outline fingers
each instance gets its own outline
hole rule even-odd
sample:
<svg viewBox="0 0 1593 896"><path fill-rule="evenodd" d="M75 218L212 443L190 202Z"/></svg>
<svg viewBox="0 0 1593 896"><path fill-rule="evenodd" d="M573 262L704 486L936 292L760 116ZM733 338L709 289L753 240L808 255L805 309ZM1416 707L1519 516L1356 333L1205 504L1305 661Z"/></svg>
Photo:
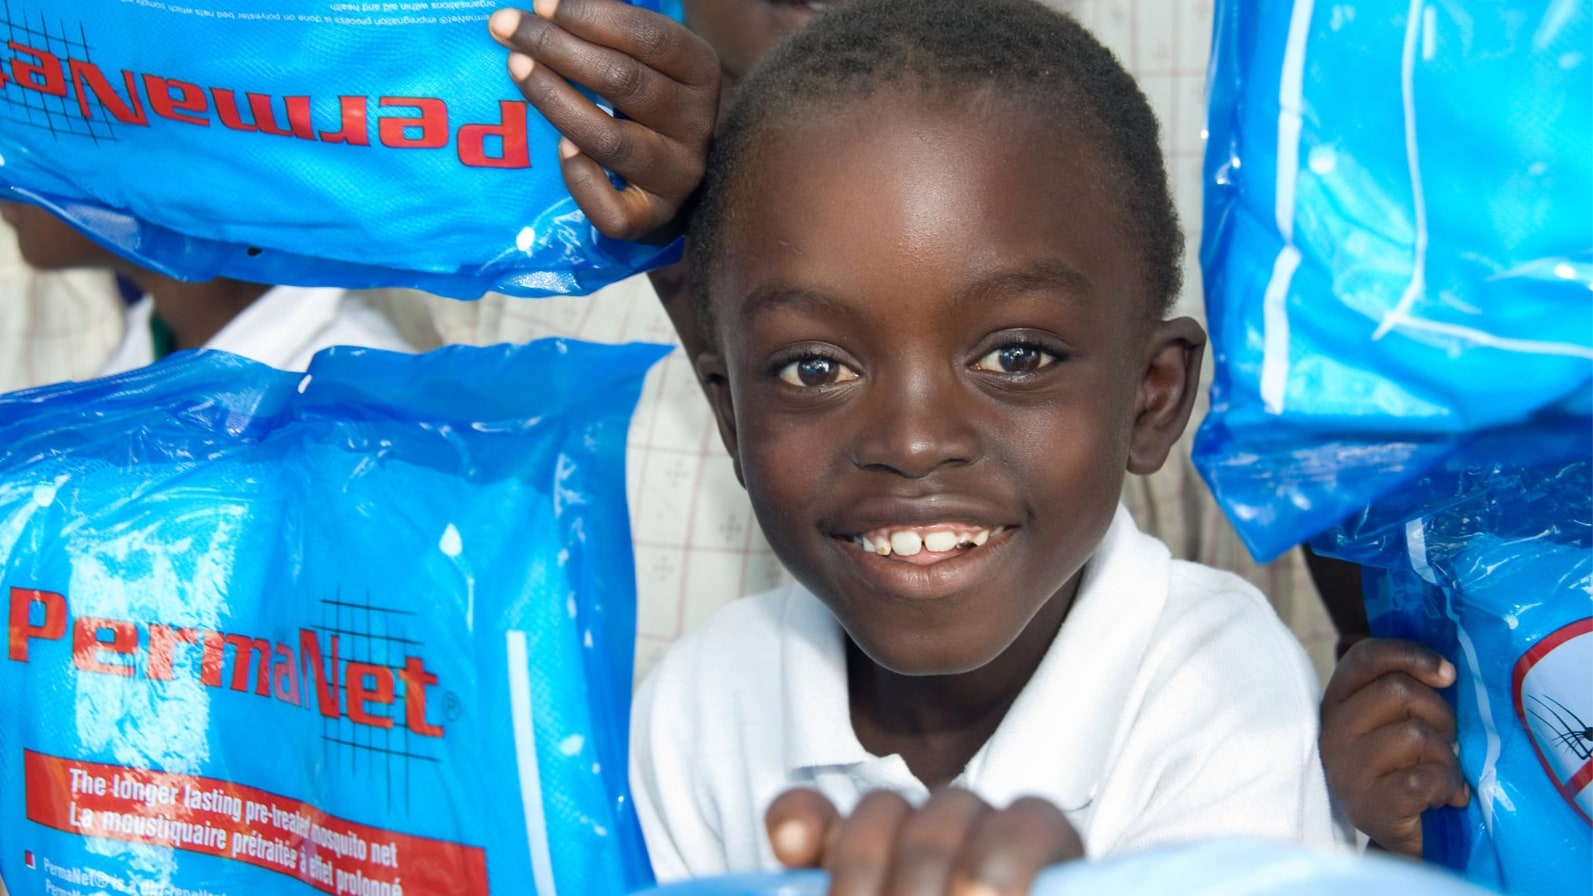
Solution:
<svg viewBox="0 0 1593 896"><path fill-rule="evenodd" d="M566 138L559 145L561 171L573 197L599 231L616 238L667 241L680 229L675 217L701 179L718 102L718 64L711 47L680 24L648 10L615 0L537 0L534 15L511 9L497 10L488 22L494 37L512 50L507 64L524 97ZM575 87L582 84L604 98L620 115L611 115ZM624 179L626 186L617 190L608 178L610 171Z"/></svg>
<svg viewBox="0 0 1593 896"><path fill-rule="evenodd" d="M1446 745L1453 741L1455 730L1454 710L1435 689L1402 673L1391 673L1380 677L1350 695L1334 708L1324 707L1324 733L1332 726L1339 737L1352 738L1367 734L1375 729L1405 720L1419 721L1438 735Z"/></svg>
<svg viewBox="0 0 1593 896"><path fill-rule="evenodd" d="M1437 729L1421 718L1407 718L1353 737L1335 738L1325 731L1322 749L1324 768L1333 792L1339 797L1352 824L1386 848L1417 857L1421 855L1421 815L1425 810L1447 804L1464 805L1468 792L1452 746L1453 722Z"/></svg>
<svg viewBox="0 0 1593 896"><path fill-rule="evenodd" d="M618 239L641 240L654 233L668 222L680 204L641 189L615 189L603 166L566 138L559 145L561 167L566 187L593 225L604 234ZM665 242L672 234L662 236Z"/></svg>
<svg viewBox="0 0 1593 896"><path fill-rule="evenodd" d="M680 83L621 50L586 41L552 21L513 10L499 10L489 22L493 35L513 51L513 56L531 60L562 83L567 79L590 88L623 114L649 121L664 133L673 134L695 124L684 112L691 106L695 92L706 89ZM553 101L542 95L552 84L545 80L521 85L539 110ZM553 98L579 97L587 107L593 105L566 84L566 89ZM615 3L625 9L646 12L638 7Z"/></svg>
<svg viewBox="0 0 1593 896"><path fill-rule="evenodd" d="M1352 823L1387 849L1419 857L1422 849L1421 813L1444 804L1463 805L1468 794L1454 750L1455 716L1452 708L1435 689L1454 683L1456 668L1433 651L1410 642L1390 639L1368 639L1353 646L1341 661L1322 701L1321 756L1330 787L1342 803Z"/></svg>
<svg viewBox="0 0 1593 896"><path fill-rule="evenodd" d="M1396 819L1391 817L1388 825L1376 832L1366 832L1369 839L1388 852L1401 854L1414 859L1421 859L1423 852L1423 844L1422 827L1419 815L1403 815Z"/></svg>
<svg viewBox="0 0 1593 896"><path fill-rule="evenodd" d="M1375 781L1356 804L1345 806L1354 824L1385 849L1419 859L1423 853L1422 814L1426 810L1446 805L1461 808L1469 802L1469 788L1462 777L1457 761L1446 761L1421 764L1398 770Z"/></svg>
<svg viewBox="0 0 1593 896"><path fill-rule="evenodd" d="M834 840L840 825L840 816L830 801L816 791L804 788L786 791L774 800L765 814L766 828L775 857L784 865L791 868L817 868L823 864L827 848Z"/></svg>
<svg viewBox="0 0 1593 896"><path fill-rule="evenodd" d="M1348 804L1367 782L1396 769L1428 761L1453 761L1454 710L1430 687L1400 672L1381 676L1334 704L1323 702L1319 746L1329 784Z"/></svg>
<svg viewBox="0 0 1593 896"><path fill-rule="evenodd" d="M895 896L911 896L915 894L945 894L951 891L954 873L960 871L958 860L965 844L992 811L984 801L968 791L954 789L936 793L919 811L905 818L896 846L896 857L890 872L887 892Z"/></svg>
<svg viewBox="0 0 1593 896"><path fill-rule="evenodd" d="M708 45L691 31L666 17L630 3L616 3L609 0L533 0L535 18L550 22L589 45L613 50L684 85L718 89L718 60L711 50L701 52ZM499 39L512 49L530 50L505 37ZM516 10L500 10L497 14Z"/></svg>
<svg viewBox="0 0 1593 896"><path fill-rule="evenodd" d="M1453 665L1436 652L1413 642L1386 638L1368 638L1354 644L1338 664L1324 694L1323 709L1339 703L1383 675L1401 672L1433 688L1445 688L1454 682L1456 673Z"/></svg>
<svg viewBox="0 0 1593 896"><path fill-rule="evenodd" d="M1464 806L1470 797L1453 748L1456 721L1452 707L1435 691L1455 683L1456 667L1429 648L1404 640L1372 638L1355 643L1340 660L1322 700L1321 754L1330 786L1343 803L1352 823L1389 850L1420 858L1422 847L1421 814L1442 805Z"/></svg>
<svg viewBox="0 0 1593 896"><path fill-rule="evenodd" d="M849 817L842 822L824 861L824 866L830 876L829 896L874 896L886 892L899 833L913 810L900 795L887 791L874 791L864 796Z"/></svg>
<svg viewBox="0 0 1593 896"><path fill-rule="evenodd" d="M695 109L703 104L688 89L622 53L585 42L547 20L512 10L499 10L489 22L495 34L514 50L507 63L526 100L563 134L600 165L628 178L660 168L662 157L672 149L672 138L706 140L712 122ZM572 80L590 87L631 120L611 116L571 85ZM692 171L669 171L679 183L654 185L660 189L689 190L696 182Z"/></svg>
<svg viewBox="0 0 1593 896"><path fill-rule="evenodd" d="M1082 841L1060 810L1044 800L1025 797L998 811L967 790L949 789L936 793L916 811L898 794L882 791L866 794L849 817L842 819L826 798L811 790L790 790L775 800L765 816L775 857L789 867L822 867L830 873L830 896L997 896L1022 896L1043 867L1084 855Z"/></svg>
<svg viewBox="0 0 1593 896"><path fill-rule="evenodd" d="M1346 758L1364 779L1377 779L1423 765L1446 766L1455 770L1452 783L1459 786L1458 761L1451 745L1452 739L1421 721L1412 719L1381 727L1351 742ZM1445 787L1440 794L1433 794L1437 801L1424 804L1423 808L1443 804L1450 797L1451 787Z"/></svg>
<svg viewBox="0 0 1593 896"><path fill-rule="evenodd" d="M1047 866L1084 857L1084 847L1079 835L1059 809L1049 802L1033 798L1021 798L1005 809L991 814L974 834L964 848L950 893L954 896L987 896L992 893L1017 895L1027 893L1037 873Z"/></svg>

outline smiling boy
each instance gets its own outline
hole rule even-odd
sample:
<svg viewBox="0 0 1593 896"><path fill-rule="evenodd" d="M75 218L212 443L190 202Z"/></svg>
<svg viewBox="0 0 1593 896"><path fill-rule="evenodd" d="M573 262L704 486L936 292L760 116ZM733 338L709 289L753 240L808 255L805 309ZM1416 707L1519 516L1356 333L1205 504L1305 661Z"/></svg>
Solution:
<svg viewBox="0 0 1593 896"><path fill-rule="evenodd" d="M1180 240L1149 106L1117 61L1076 23L1029 0L881 0L839 8L787 42L747 79L718 139L688 252L710 349L700 362L725 440L769 542L800 584L733 604L671 650L638 695L633 720L633 790L660 879L779 865L762 827L764 809L785 790L809 787L846 817L874 790L894 791L915 804L951 784L999 807L1031 794L1059 808L1091 856L1217 834L1253 834L1327 843L1336 839L1315 744L1316 684L1303 653L1258 592L1235 576L1181 561L1137 529L1118 502L1125 473L1156 470L1188 421L1205 335L1191 319L1162 319L1179 283Z"/></svg>

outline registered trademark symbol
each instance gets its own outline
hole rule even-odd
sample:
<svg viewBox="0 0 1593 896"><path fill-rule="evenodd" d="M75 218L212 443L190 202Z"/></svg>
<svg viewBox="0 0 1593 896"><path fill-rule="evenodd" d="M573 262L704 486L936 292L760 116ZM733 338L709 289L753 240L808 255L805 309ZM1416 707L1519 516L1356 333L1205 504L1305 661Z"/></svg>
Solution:
<svg viewBox="0 0 1593 896"><path fill-rule="evenodd" d="M445 719L449 722L457 721L463 712L463 708L462 701L453 691L449 691L444 694L444 711Z"/></svg>

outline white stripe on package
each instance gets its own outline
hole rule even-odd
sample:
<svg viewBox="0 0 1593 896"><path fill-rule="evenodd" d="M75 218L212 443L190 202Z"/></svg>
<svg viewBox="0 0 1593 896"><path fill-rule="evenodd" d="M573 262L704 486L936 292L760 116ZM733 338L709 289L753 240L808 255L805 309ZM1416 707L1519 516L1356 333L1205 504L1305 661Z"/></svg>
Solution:
<svg viewBox="0 0 1593 896"><path fill-rule="evenodd" d="M1409 311L1426 290L1425 267L1429 237L1416 125L1414 75L1418 45L1422 61L1431 61L1437 54L1438 28L1437 9L1421 0L1411 0L1402 52L1401 91L1408 172L1411 184L1415 229L1411 277L1397 305L1386 314L1372 337L1379 340L1395 328L1424 331L1461 340L1480 347L1523 354L1593 359L1593 349L1582 344L1514 338L1463 325L1413 316ZM1544 15L1539 34L1534 36L1534 46L1546 34L1552 34L1563 24L1569 4L1559 3Z"/></svg>
<svg viewBox="0 0 1593 896"><path fill-rule="evenodd" d="M513 736L520 789L536 896L553 896L556 892L544 808L533 718L531 690L528 671L528 652L525 632L510 631L506 634L509 690Z"/></svg>
<svg viewBox="0 0 1593 896"><path fill-rule="evenodd" d="M1411 275L1406 288L1395 308L1387 314L1373 335L1374 340L1380 339L1395 327L1409 320L1409 310L1425 292L1425 266L1428 238L1425 198L1421 172L1414 95L1414 70L1418 39L1424 32L1427 36L1423 49L1424 58L1431 59L1436 47L1436 11L1425 7L1424 0L1412 0L1408 12L1401 61L1401 97L1405 135L1405 145L1411 189L1415 228Z"/></svg>
<svg viewBox="0 0 1593 896"><path fill-rule="evenodd" d="M1292 9L1289 33L1280 75L1278 133L1276 154L1275 207L1276 226L1283 242L1263 298L1263 353L1260 386L1261 397L1268 412L1278 414L1283 411L1288 372L1290 335L1287 305L1289 287L1300 260L1293 236L1296 180L1298 173L1304 64L1314 5L1313 0L1297 0Z"/></svg>
<svg viewBox="0 0 1593 896"><path fill-rule="evenodd" d="M1480 677L1478 659L1473 642L1455 614L1453 606L1446 595L1444 611L1454 626L1463 661L1457 664L1457 674L1463 674L1470 681L1485 736L1485 750L1478 776L1476 798L1486 828L1491 833L1493 829L1493 816L1496 801L1508 811L1515 811L1507 795L1498 785L1497 764L1502 746L1493 718L1487 687ZM1430 584L1438 586L1437 578L1428 560L1424 528L1421 518L1407 521L1405 529L1408 559L1417 575Z"/></svg>

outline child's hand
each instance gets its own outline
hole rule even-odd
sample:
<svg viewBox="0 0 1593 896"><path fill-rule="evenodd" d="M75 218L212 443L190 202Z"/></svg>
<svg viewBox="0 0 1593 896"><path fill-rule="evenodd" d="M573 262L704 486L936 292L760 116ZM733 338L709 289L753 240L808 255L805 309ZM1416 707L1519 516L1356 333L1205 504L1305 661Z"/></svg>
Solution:
<svg viewBox="0 0 1593 896"><path fill-rule="evenodd" d="M1355 644L1338 664L1324 694L1321 711L1320 749L1329 786L1344 806L1352 823L1383 848L1420 858L1422 850L1421 812L1444 805L1464 806L1470 797L1454 751L1455 721L1453 710L1436 691L1455 682L1456 668L1437 653L1412 642L1371 637Z"/></svg>
<svg viewBox="0 0 1593 896"><path fill-rule="evenodd" d="M774 856L790 868L823 868L830 874L830 896L872 896L876 894L940 896L1022 896L1043 867L1084 856L1081 839L1060 810L1039 798L1023 798L998 811L970 792L952 788L935 793L923 807L915 810L898 794L879 790L863 797L850 817L842 818L827 798L812 790L795 789L778 796L765 815Z"/></svg>
<svg viewBox="0 0 1593 896"><path fill-rule="evenodd" d="M511 51L507 68L528 102L564 135L558 147L564 179L574 198L598 230L614 238L664 240L675 236L675 216L703 176L708 142L715 124L719 89L719 62L708 44L680 24L654 12L616 0L534 0L535 14L500 8L488 21L493 36ZM571 82L586 86L610 103L618 114L612 117L575 89ZM604 169L620 175L627 183L622 191L614 189Z"/></svg>

